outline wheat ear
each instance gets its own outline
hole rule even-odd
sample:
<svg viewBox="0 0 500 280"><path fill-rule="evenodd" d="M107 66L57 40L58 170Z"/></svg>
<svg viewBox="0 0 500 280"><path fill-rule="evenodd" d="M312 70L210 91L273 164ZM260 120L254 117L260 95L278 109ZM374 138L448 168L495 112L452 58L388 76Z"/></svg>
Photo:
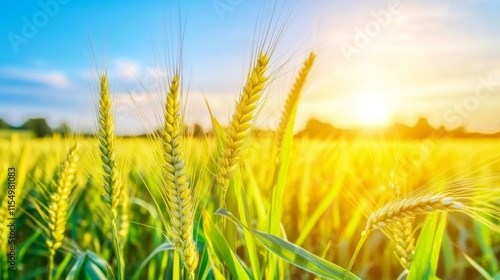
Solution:
<svg viewBox="0 0 500 280"><path fill-rule="evenodd" d="M390 231L389 233L394 246L394 253L401 265L405 270L409 270L414 255L415 249L415 240L413 234L413 224L414 218L407 217L396 222L391 226L389 227ZM391 187L393 190L393 200L401 199L401 189L399 184L395 184L391 180Z"/></svg>
<svg viewBox="0 0 500 280"><path fill-rule="evenodd" d="M295 81L292 89L288 95L277 132L276 131L276 136L275 140L279 150L281 147L285 132L291 117L292 113L298 102L303 87L306 81L307 76L314 62L316 55L311 52L309 56L304 63Z"/></svg>
<svg viewBox="0 0 500 280"><path fill-rule="evenodd" d="M123 262L117 228L116 221L118 209L120 202L120 194L121 190L115 158L115 136L113 130L113 122L111 112L111 104L108 86L107 75L102 75L100 83L99 119L99 131L98 131L100 155L102 161L104 185L104 192L103 197L110 208L110 216L115 250L117 262L118 278L120 280L124 278L124 273Z"/></svg>
<svg viewBox="0 0 500 280"><path fill-rule="evenodd" d="M266 70L270 59L264 54L260 54L255 65L249 75L240 98L236 105L235 111L233 115L221 155L218 161L218 174L215 181L222 187L221 205L225 206L225 200L230 180L235 171L239 166L241 153L250 133L258 102L264 89L266 83L268 79L265 75Z"/></svg>
<svg viewBox="0 0 500 280"><path fill-rule="evenodd" d="M77 145L75 145L69 152L66 159L61 167L59 177L50 196L50 203L48 209L48 237L46 241L49 251L49 270L48 268L49 279L52 279L52 275L54 262L54 257L57 249L61 248L64 237L64 233L66 228L67 217L69 210L69 199L75 183L77 168L79 157L77 151Z"/></svg>
<svg viewBox="0 0 500 280"><path fill-rule="evenodd" d="M407 217L414 217L418 214L428 213L438 211L456 211L464 209L464 205L454 199L454 198L439 194L434 195L428 194L427 195L405 198L399 199L388 203L383 207L372 213L368 221L365 229L363 233L364 235L370 231L385 227L390 224L400 221Z"/></svg>
<svg viewBox="0 0 500 280"><path fill-rule="evenodd" d="M115 136L113 130L113 122L111 114L111 104L108 86L107 76L103 75L101 78L101 86L99 108L99 131L98 135L100 143L99 147L100 149L100 154L104 171L104 200L110 205L110 214L112 222L114 223L117 216L118 206L119 204L121 187L118 179L118 175L115 158Z"/></svg>
<svg viewBox="0 0 500 280"><path fill-rule="evenodd" d="M120 239L122 248L122 250L125 242L126 242L129 230L130 225L129 218L129 194L128 189L124 186L123 186L121 191L120 204L120 210L119 215L117 218L118 235Z"/></svg>
<svg viewBox="0 0 500 280"><path fill-rule="evenodd" d="M182 144L183 138L182 121L180 109L179 82L179 76L176 74L172 80L166 102L165 123L163 133L163 145L165 164L164 173L168 211L170 215L170 233L176 249L185 267L190 273L192 279L198 262L198 257L195 244L192 237L194 222L194 210L192 198L192 191L189 185L188 178L185 168L184 152Z"/></svg>
<svg viewBox="0 0 500 280"><path fill-rule="evenodd" d="M413 222L414 218L406 217L395 223L391 230L394 240L395 248L394 252L399 261L401 265L404 269L409 269L414 256L415 248L415 242L413 234Z"/></svg>

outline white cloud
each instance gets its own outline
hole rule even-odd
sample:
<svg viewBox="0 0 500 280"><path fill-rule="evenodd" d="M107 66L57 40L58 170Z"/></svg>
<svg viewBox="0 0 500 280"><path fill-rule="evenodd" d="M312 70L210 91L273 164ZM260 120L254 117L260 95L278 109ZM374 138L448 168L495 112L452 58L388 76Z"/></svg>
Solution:
<svg viewBox="0 0 500 280"><path fill-rule="evenodd" d="M73 87L72 83L65 74L59 71L41 71L11 66L5 66L0 68L0 74L4 79L25 81L28 82L33 82L42 84L59 89L69 89Z"/></svg>
<svg viewBox="0 0 500 280"><path fill-rule="evenodd" d="M132 60L123 58L117 58L112 60L111 68L110 71L109 76L120 80L127 81L136 81L140 76L141 67L140 64Z"/></svg>

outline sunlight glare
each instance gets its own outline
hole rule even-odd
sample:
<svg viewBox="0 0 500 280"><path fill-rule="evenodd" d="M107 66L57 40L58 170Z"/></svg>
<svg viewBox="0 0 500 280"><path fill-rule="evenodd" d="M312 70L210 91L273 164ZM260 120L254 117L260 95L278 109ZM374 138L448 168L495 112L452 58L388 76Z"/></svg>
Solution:
<svg viewBox="0 0 500 280"><path fill-rule="evenodd" d="M390 111L387 103L383 96L375 93L363 95L358 97L356 101L356 108L357 118L359 123L364 126L384 126L389 124L390 118Z"/></svg>

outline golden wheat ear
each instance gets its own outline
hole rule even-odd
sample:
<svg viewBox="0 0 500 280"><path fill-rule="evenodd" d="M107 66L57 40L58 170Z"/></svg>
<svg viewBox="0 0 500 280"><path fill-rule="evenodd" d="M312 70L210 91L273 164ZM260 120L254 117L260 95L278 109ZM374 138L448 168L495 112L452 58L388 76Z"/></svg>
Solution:
<svg viewBox="0 0 500 280"><path fill-rule="evenodd" d="M75 183L77 168L79 157L77 151L77 146L75 145L69 152L66 160L62 165L59 177L53 192L50 196L49 212L48 210L49 218L48 227L50 231L50 235L46 243L48 245L50 254L54 255L56 250L60 248L62 244L69 207L69 198Z"/></svg>
<svg viewBox="0 0 500 280"><path fill-rule="evenodd" d="M415 239L413 233L413 222L415 219L411 217L406 217L398 221L397 221L388 227L389 231L385 232L391 240L394 246L394 253L400 264L405 270L409 270L412 261L414 256L415 250ZM399 184L394 184L394 178L392 178L391 183L391 188L393 192L392 200L396 200L401 198L402 189ZM407 193L406 192L406 188L403 188L403 192Z"/></svg>
<svg viewBox="0 0 500 280"><path fill-rule="evenodd" d="M414 256L415 248L415 242L413 234L413 222L414 218L407 217L397 222L391 227L391 231L393 239L395 246L394 252L401 265L405 269L409 269Z"/></svg>
<svg viewBox="0 0 500 280"><path fill-rule="evenodd" d="M388 203L383 207L377 210L371 214L363 233L365 234L371 231L386 227L388 225L402 220L408 217L414 217L418 214L424 214L439 211L445 211L447 212L464 210L464 205L453 198L442 194L431 195L430 193L426 195L422 195L406 198L399 199Z"/></svg>
<svg viewBox="0 0 500 280"><path fill-rule="evenodd" d="M292 89L288 95L277 132L275 138L276 144L279 150L281 148L284 135L294 108L296 107L302 91L302 89L306 81L308 75L311 68L314 63L316 56L312 51L309 56L304 63L295 81Z"/></svg>
<svg viewBox="0 0 500 280"><path fill-rule="evenodd" d="M66 159L61 167L59 177L50 196L50 200L48 210L48 237L46 241L49 251L49 279L52 279L52 274L54 262L54 257L56 252L62 245L66 228L66 224L70 206L70 198L75 184L77 169L79 158L77 151L78 146L76 144L69 152Z"/></svg>
<svg viewBox="0 0 500 280"><path fill-rule="evenodd" d="M189 272L189 277L193 278L198 262L198 255L196 250L196 246L192 237L195 211L192 199L193 195L190 187L185 165L183 145L183 135L179 87L179 76L176 74L171 82L169 91L167 95L165 111L165 122L162 135L163 149L165 163L164 170L165 188L168 211L170 215L170 234L176 250L180 257L182 262Z"/></svg>
<svg viewBox="0 0 500 280"><path fill-rule="evenodd" d="M129 193L128 188L125 187L127 186L123 186L121 191L119 215L118 214L117 223L118 233L120 240L120 244L123 250L124 244L127 240L130 225L129 216L129 209L130 204L129 199Z"/></svg>
<svg viewBox="0 0 500 280"><path fill-rule="evenodd" d="M221 200L222 207L224 206L230 179L239 166L242 151L248 139L255 116L257 110L257 106L265 87L268 78L265 74L270 59L264 54L260 54L255 65L249 75L246 82L232 118L224 146L218 161L218 174L215 181L222 187Z"/></svg>

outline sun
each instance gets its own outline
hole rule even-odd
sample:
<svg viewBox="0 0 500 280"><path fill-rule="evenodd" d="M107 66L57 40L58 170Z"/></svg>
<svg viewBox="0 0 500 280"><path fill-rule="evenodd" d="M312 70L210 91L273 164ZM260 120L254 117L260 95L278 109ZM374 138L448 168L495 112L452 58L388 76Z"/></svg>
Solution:
<svg viewBox="0 0 500 280"><path fill-rule="evenodd" d="M388 125L390 121L390 116L391 114L390 109L383 95L376 93L369 93L371 94L360 95L356 100L356 114L357 120L361 126L378 127Z"/></svg>

